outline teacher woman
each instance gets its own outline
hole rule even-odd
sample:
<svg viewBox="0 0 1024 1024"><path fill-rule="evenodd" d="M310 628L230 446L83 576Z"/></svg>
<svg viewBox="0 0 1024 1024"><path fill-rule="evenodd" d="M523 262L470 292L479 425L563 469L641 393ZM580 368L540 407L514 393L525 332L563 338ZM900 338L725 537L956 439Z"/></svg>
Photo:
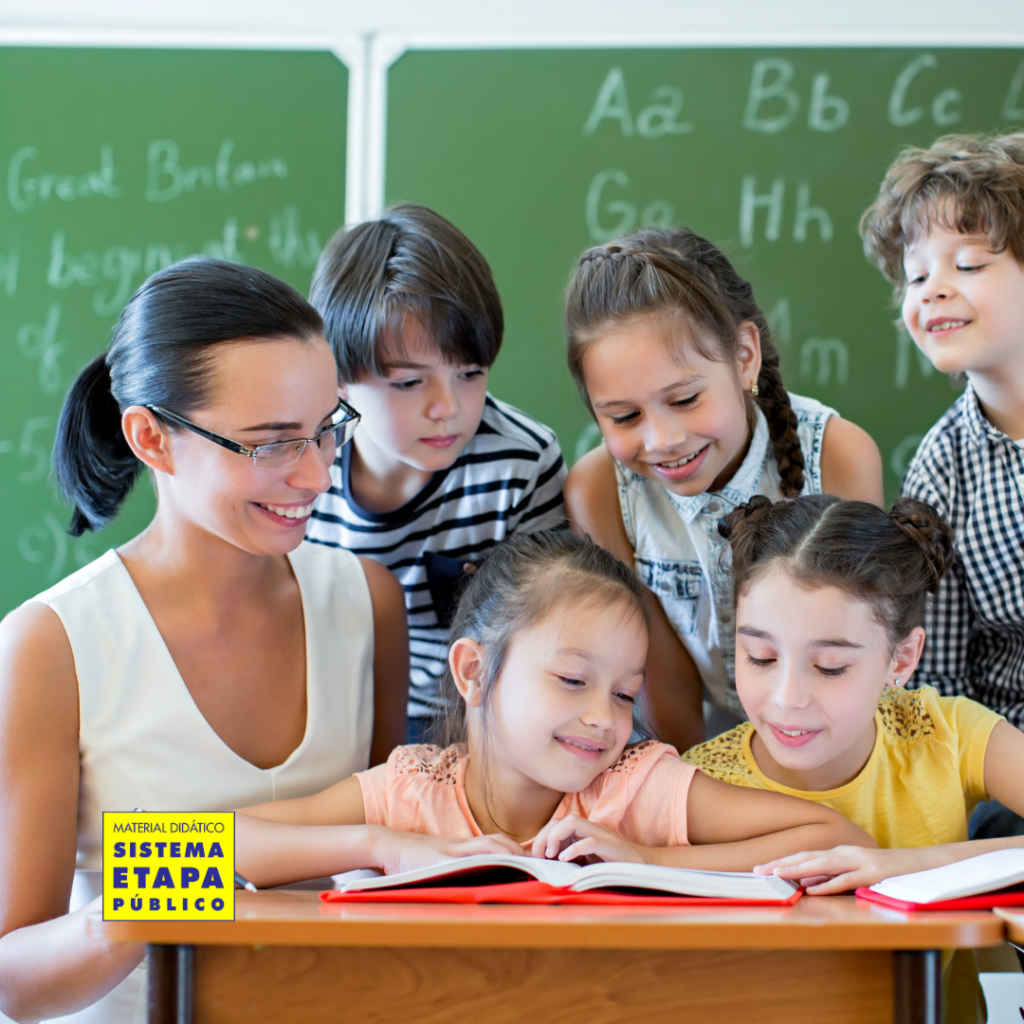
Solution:
<svg viewBox="0 0 1024 1024"><path fill-rule="evenodd" d="M36 1021L74 1013L73 1020L123 1024L143 1020L143 947L108 944L87 934L86 915L100 908L95 872L101 861L101 813L105 810L219 810L313 793L385 757L404 738L408 655L403 594L395 579L376 562L302 542L313 499L330 487L329 466L359 419L338 397L335 366L316 311L290 287L257 269L193 258L156 273L136 292L121 316L108 351L86 366L67 394L57 430L54 463L58 483L72 506L71 534L99 528L113 518L143 466L148 469L157 492L157 512L145 531L9 614L0 627L0 1010L18 1020Z"/></svg>

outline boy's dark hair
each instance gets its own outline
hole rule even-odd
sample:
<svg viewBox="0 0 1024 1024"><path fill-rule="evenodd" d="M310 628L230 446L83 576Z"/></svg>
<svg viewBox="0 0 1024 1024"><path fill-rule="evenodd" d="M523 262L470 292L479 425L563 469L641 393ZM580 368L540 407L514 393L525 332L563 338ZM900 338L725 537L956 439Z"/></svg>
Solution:
<svg viewBox="0 0 1024 1024"><path fill-rule="evenodd" d="M895 287L897 300L901 300L906 284L903 262L904 250L934 224L965 234L987 234L996 253L1007 250L1024 266L1024 133L997 136L949 135L940 138L929 148L908 147L902 151L887 172L876 199L861 218L860 227L866 255Z"/></svg>
<svg viewBox="0 0 1024 1024"><path fill-rule="evenodd" d="M556 606L594 601L607 603L622 602L629 616L636 616L646 629L649 617L643 600L643 587L634 571L588 538L576 536L564 528L530 533L518 533L500 543L471 577L462 594L449 634L449 644L466 636L483 647L483 709L486 717L494 687L504 666L510 645L517 634L541 621ZM466 741L465 705L457 689L449 665L443 677L441 687L446 713L435 725L435 733L443 746Z"/></svg>
<svg viewBox="0 0 1024 1024"><path fill-rule="evenodd" d="M873 606L877 620L886 630L891 650L922 622L926 593L933 593L954 559L953 531L931 506L907 497L899 498L889 513L865 501L842 500L830 495L810 495L775 503L760 495L720 520L719 531L729 542L732 554L732 576L737 599L755 579L780 565L798 582L812 586L834 586Z"/></svg>
<svg viewBox="0 0 1024 1024"><path fill-rule="evenodd" d="M750 320L759 330L762 360L755 401L766 417L784 496L795 496L803 491L805 462L797 432L797 419L781 377L779 357L766 318L754 298L752 288L714 244L688 228L663 229L647 228L583 253L569 287L566 305L566 328L569 369L586 404L590 406L583 375L583 362L587 347L609 329L652 315L680 315L696 324L704 334L692 331L694 344L707 359L731 360L736 350L739 324ZM714 349L706 350L705 335L716 343Z"/></svg>
<svg viewBox="0 0 1024 1024"><path fill-rule="evenodd" d="M329 242L318 263L311 286L310 301L324 319L326 337L334 353L342 383L353 383L360 374L383 376L378 347L387 338L401 351L401 323L406 316L415 316L448 363L490 367L496 359L502 342L504 324L502 308L489 266L479 250L454 225L430 209L412 203L391 207L381 218L338 231Z"/></svg>
<svg viewBox="0 0 1024 1024"><path fill-rule="evenodd" d="M185 416L208 401L213 384L213 360L218 345L290 337L306 343L321 337L322 321L310 304L289 285L258 269L196 256L160 270L141 285L121 313L108 349L98 355L79 373L65 397L57 425L52 464L58 486L73 509L68 533L74 536L104 527L115 516L142 468L122 434L121 413L129 406L158 405ZM168 430L182 429L168 423Z"/></svg>

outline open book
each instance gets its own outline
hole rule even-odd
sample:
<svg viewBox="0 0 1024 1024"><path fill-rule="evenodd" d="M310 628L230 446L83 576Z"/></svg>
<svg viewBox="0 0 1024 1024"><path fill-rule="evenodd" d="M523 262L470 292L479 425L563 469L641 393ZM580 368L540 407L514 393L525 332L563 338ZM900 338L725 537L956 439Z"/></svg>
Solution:
<svg viewBox="0 0 1024 1024"><path fill-rule="evenodd" d="M870 887L856 890L859 897L905 910L928 909L978 909L999 906L1024 905L1024 849L1018 848L994 851L937 868L891 877Z"/></svg>
<svg viewBox="0 0 1024 1024"><path fill-rule="evenodd" d="M333 877L337 888L321 896L328 901L379 900L393 902L525 902L529 903L592 902L646 902L666 896L679 903L679 897L693 897L702 902L711 899L718 901L779 904L795 902L801 892L795 883L772 876L688 869L619 862L603 862L581 867L576 864L515 855L479 855L449 860L433 866L397 874L367 876L367 872L353 872Z"/></svg>

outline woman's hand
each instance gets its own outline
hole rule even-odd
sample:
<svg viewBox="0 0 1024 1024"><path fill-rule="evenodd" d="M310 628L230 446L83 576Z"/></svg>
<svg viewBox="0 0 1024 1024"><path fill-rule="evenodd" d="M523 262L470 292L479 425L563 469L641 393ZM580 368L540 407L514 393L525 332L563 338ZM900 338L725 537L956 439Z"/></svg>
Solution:
<svg viewBox="0 0 1024 1024"><path fill-rule="evenodd" d="M395 874L433 865L451 859L476 855L528 855L523 847L507 836L498 834L462 839L431 836L405 832L380 826L374 841L375 851L374 861L385 874Z"/></svg>
<svg viewBox="0 0 1024 1024"><path fill-rule="evenodd" d="M875 849L846 845L823 851L805 851L771 861L753 868L755 874L773 874L779 877L795 880L806 886L807 895L832 895L875 884L886 878L932 867L917 849Z"/></svg>
<svg viewBox="0 0 1024 1024"><path fill-rule="evenodd" d="M587 862L600 861L610 861L648 863L642 847L628 841L616 833L577 815L569 815L563 818L552 821L543 827L532 842L532 857L557 860L566 862L584 858Z"/></svg>

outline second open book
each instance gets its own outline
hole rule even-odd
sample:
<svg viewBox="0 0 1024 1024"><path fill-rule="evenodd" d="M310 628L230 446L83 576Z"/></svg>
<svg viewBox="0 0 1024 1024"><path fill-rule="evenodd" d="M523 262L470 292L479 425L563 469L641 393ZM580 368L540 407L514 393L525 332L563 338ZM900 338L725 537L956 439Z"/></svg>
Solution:
<svg viewBox="0 0 1024 1024"><path fill-rule="evenodd" d="M603 862L581 867L576 864L515 855L478 855L446 861L429 867L392 875L355 871L333 877L337 888L321 896L328 902L390 901L395 902L627 903L708 901L753 904L789 904L799 899L800 891L794 883L773 876L687 869L633 863Z"/></svg>

